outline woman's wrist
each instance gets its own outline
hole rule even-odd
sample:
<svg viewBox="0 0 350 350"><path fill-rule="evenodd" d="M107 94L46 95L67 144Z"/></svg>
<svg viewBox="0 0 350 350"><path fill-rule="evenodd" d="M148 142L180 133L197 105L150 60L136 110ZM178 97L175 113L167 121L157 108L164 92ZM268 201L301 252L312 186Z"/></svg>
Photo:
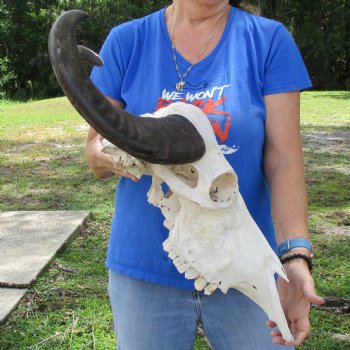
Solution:
<svg viewBox="0 0 350 350"><path fill-rule="evenodd" d="M281 257L286 255L290 253L291 252L299 252L304 254L305 253L309 256L313 255L312 254L312 245L310 241L305 237L301 236L295 236L292 238L290 238L283 241L278 245L278 256Z"/></svg>
<svg viewBox="0 0 350 350"><path fill-rule="evenodd" d="M306 248L299 247L297 248L293 248L289 250L289 251L279 257L282 258L292 255L297 254L303 254L311 258L313 258L314 255L312 251L311 253L310 250Z"/></svg>
<svg viewBox="0 0 350 350"><path fill-rule="evenodd" d="M312 267L313 251L311 242L307 239L303 237L298 237L294 238L285 240L279 244L278 249L278 255L283 266L291 264L291 263L306 264L311 273Z"/></svg>
<svg viewBox="0 0 350 350"><path fill-rule="evenodd" d="M280 257L281 264L285 266L291 263L306 264L310 272L312 271L313 266L312 257L302 253L294 253L290 254Z"/></svg>

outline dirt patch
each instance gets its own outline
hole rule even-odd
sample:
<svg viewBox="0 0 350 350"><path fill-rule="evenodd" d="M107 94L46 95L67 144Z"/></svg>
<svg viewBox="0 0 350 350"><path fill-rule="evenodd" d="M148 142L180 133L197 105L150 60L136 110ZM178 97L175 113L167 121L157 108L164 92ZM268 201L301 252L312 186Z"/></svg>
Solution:
<svg viewBox="0 0 350 350"><path fill-rule="evenodd" d="M314 226L312 230L315 234L323 236L341 236L350 237L350 209L345 209L343 210L338 210L331 212L325 213L324 217L313 217L313 221L315 222Z"/></svg>
<svg viewBox="0 0 350 350"><path fill-rule="evenodd" d="M79 132L85 132L89 130L89 125L87 124L84 124L76 126L75 130Z"/></svg>
<svg viewBox="0 0 350 350"><path fill-rule="evenodd" d="M6 150L5 156L11 157L15 154L21 157L25 154L37 153L38 151L45 152L43 151L50 152L49 146L54 149L65 150L70 150L74 148L78 150L83 148L83 145L69 144L62 142L56 142L51 141L43 143L41 142L29 143L23 143L14 145Z"/></svg>
<svg viewBox="0 0 350 350"><path fill-rule="evenodd" d="M350 211L335 211L335 212L328 214L325 217L328 219L336 220L338 226L350 226Z"/></svg>
<svg viewBox="0 0 350 350"><path fill-rule="evenodd" d="M350 343L350 335L346 334L333 334L332 337L334 340L344 342L346 343Z"/></svg>
<svg viewBox="0 0 350 350"><path fill-rule="evenodd" d="M325 132L305 133L302 134L302 138L303 148L309 149L313 151L322 152L332 153L339 152L350 152L350 131L344 131Z"/></svg>
<svg viewBox="0 0 350 350"><path fill-rule="evenodd" d="M318 223L316 229L318 236L319 234L329 236L345 236L350 237L350 226L339 226L322 223Z"/></svg>
<svg viewBox="0 0 350 350"><path fill-rule="evenodd" d="M346 314L350 314L350 300L348 299L341 298L331 296L333 297L326 297L325 300L325 304L321 305L313 306L314 308L332 312L336 314L340 314L344 315Z"/></svg>
<svg viewBox="0 0 350 350"><path fill-rule="evenodd" d="M333 166L325 165L319 166L321 165L314 165L310 168L314 171L319 171L329 173L335 172L344 175L349 176L350 174L350 167L348 166L335 165Z"/></svg>

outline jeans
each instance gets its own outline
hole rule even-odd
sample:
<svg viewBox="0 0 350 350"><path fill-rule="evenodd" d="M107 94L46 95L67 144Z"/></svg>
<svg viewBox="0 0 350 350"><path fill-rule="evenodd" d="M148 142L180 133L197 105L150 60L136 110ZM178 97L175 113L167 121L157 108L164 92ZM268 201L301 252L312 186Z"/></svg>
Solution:
<svg viewBox="0 0 350 350"><path fill-rule="evenodd" d="M230 289L228 293L224 294L220 291L215 291L212 295L207 296L200 292L186 290L163 286L134 279L110 270L109 275L109 293L113 314L118 350L188 350L193 349L197 326L200 323L213 350L271 350L294 349L294 347L287 347L273 344L270 329L265 324L268 317L256 304L243 294L234 289Z"/></svg>

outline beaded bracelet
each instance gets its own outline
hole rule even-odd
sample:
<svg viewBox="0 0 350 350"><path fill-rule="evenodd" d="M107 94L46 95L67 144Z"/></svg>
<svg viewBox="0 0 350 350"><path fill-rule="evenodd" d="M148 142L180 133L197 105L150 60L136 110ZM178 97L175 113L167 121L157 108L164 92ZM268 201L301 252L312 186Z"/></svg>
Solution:
<svg viewBox="0 0 350 350"><path fill-rule="evenodd" d="M312 271L312 259L306 255L299 253L297 254L290 255L284 258L280 258L281 264L284 264L292 260L298 259L302 259L307 262L308 267L310 272Z"/></svg>

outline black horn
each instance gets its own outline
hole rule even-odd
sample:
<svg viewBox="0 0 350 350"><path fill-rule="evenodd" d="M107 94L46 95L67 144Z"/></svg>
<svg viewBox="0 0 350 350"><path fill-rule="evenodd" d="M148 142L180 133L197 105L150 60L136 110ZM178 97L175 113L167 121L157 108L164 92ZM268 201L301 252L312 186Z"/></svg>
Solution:
<svg viewBox="0 0 350 350"><path fill-rule="evenodd" d="M154 164L181 164L193 162L201 158L205 152L205 144L197 129L184 117L180 115L172 115L161 118L139 117L131 114L122 109L115 107L94 85L85 71L82 63L82 59L98 65L103 62L90 50L82 46L78 47L76 40L76 27L89 16L84 11L72 10L64 13L55 22L50 32L48 45L51 62L58 81L65 94L75 108L92 127L105 138L124 151L137 158Z"/></svg>

